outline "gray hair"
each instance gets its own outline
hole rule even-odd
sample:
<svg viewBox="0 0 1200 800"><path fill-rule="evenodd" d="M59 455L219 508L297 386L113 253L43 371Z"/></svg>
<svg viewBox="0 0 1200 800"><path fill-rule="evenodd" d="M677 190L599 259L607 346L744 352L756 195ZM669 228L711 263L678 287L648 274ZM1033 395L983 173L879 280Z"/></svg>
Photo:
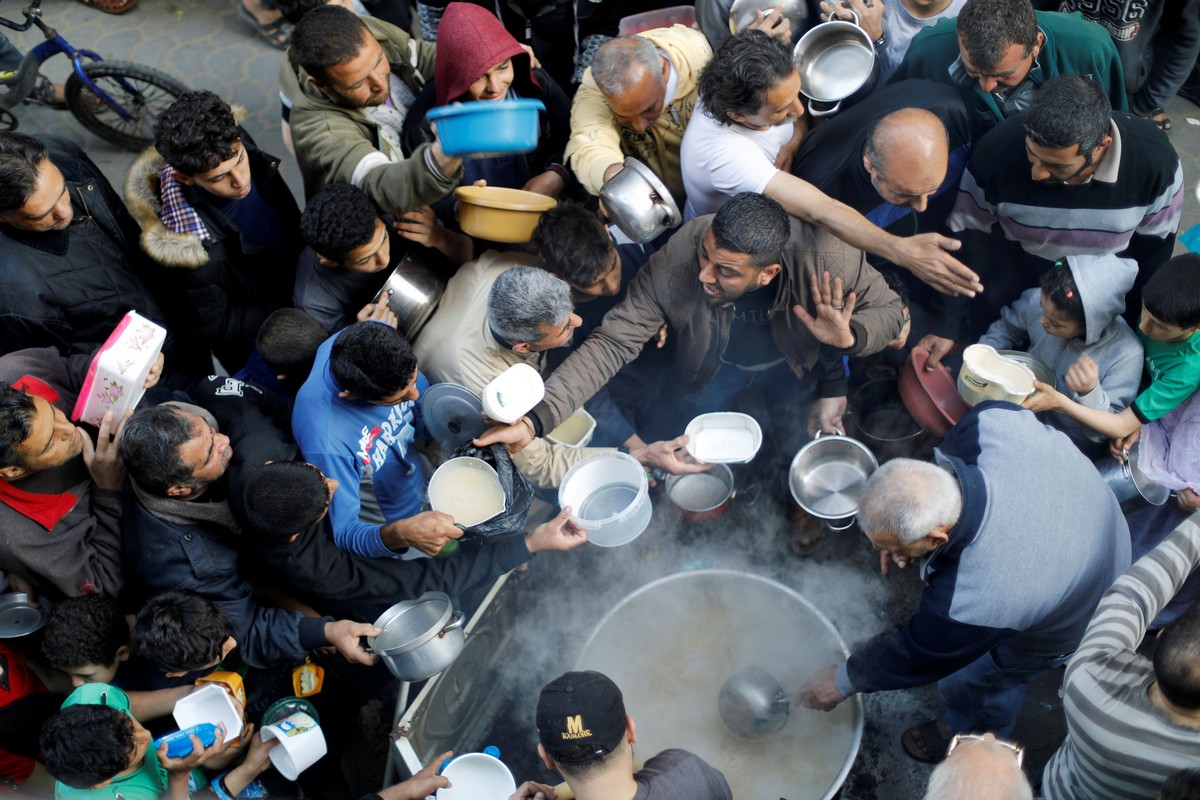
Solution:
<svg viewBox="0 0 1200 800"><path fill-rule="evenodd" d="M1032 800L1033 795L1029 782L1010 753L996 745L989 744L990 758L1003 759L1003 763L989 764L987 768L981 769L979 763L951 757L937 766L930 776L924 800L960 800L965 797L974 800Z"/></svg>
<svg viewBox="0 0 1200 800"><path fill-rule="evenodd" d="M956 477L941 467L928 462L905 458L896 458L882 465L867 482L858 514L859 525L869 537L874 534L888 534L897 538L902 545L912 544L926 537L936 527L957 523L962 511L962 489Z"/></svg>
<svg viewBox="0 0 1200 800"><path fill-rule="evenodd" d="M606 42L596 51L591 64L592 76L604 96L619 96L625 94L640 76L640 72L634 68L639 64L658 79L662 69L662 61L657 48L649 39L635 35L624 35Z"/></svg>
<svg viewBox="0 0 1200 800"><path fill-rule="evenodd" d="M157 496L166 496L169 488L179 485L197 487L192 468L185 464L179 454L180 448L201 432L194 429L194 422L183 416L180 410L168 404L138 409L125 423L120 439L120 454L130 476L146 491Z"/></svg>
<svg viewBox="0 0 1200 800"><path fill-rule="evenodd" d="M523 266L509 269L500 274L489 292L488 305L488 322L495 333L511 344L539 342L545 336L541 326L562 325L573 310L570 285L542 268Z"/></svg>

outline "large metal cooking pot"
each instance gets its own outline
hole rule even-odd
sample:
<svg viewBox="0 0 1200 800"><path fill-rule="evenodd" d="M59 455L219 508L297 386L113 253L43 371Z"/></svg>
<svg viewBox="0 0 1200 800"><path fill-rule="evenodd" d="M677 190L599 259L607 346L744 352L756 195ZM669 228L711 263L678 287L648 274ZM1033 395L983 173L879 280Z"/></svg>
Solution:
<svg viewBox="0 0 1200 800"><path fill-rule="evenodd" d="M822 436L819 432L814 439L799 450L791 464L788 475L789 488L796 503L808 514L826 521L827 526L835 531L849 529L854 523L866 482L878 467L876 458L869 448L855 439L839 435Z"/></svg>
<svg viewBox="0 0 1200 800"><path fill-rule="evenodd" d="M454 611L450 598L443 592L427 592L417 599L399 602L388 609L375 621L375 627L383 631L379 636L367 638L370 650L378 654L389 670L399 681L413 682L425 680L441 672L449 666L463 649L465 639L463 629L464 619L462 613Z"/></svg>
<svg viewBox="0 0 1200 800"><path fill-rule="evenodd" d="M749 25L761 16L777 10L791 23L791 43L794 44L808 27L808 8L805 0L735 0L730 8L729 25L731 32L735 34Z"/></svg>
<svg viewBox="0 0 1200 800"><path fill-rule="evenodd" d="M445 289L445 282L435 275L431 268L408 253L393 271L375 298L374 303L386 295L389 308L399 317L400 331L411 341L433 313Z"/></svg>
<svg viewBox="0 0 1200 800"><path fill-rule="evenodd" d="M816 25L802 36L793 51L793 61L801 77L801 93L810 100L808 110L811 115L818 117L830 116L870 93L881 69L870 36L858 24L858 16L848 11L853 17L853 22L836 19Z"/></svg>
<svg viewBox="0 0 1200 800"><path fill-rule="evenodd" d="M600 197L608 216L626 236L636 243L643 244L651 241L663 232L680 224L682 217L678 207L668 189L653 171L637 159L625 157L624 168L601 186Z"/></svg>
<svg viewBox="0 0 1200 800"><path fill-rule="evenodd" d="M849 654L836 629L822 613L800 594L773 580L748 573L726 570L700 570L677 573L654 581L627 595L603 617L582 649L575 668L599 670L621 687L627 709L637 717L638 751L649 755L674 746L695 753L725 774L734 797L797 800L820 800L834 797L855 761L863 729L861 696L856 695L828 713L793 707L786 727L759 738L742 738L726 727L719 710L720 689L732 677L751 665L763 668L789 687L822 666L842 661Z"/></svg>
<svg viewBox="0 0 1200 800"><path fill-rule="evenodd" d="M931 439L904 406L896 379L882 378L869 381L854 390L846 417L848 429L860 436L881 463L896 457L926 458L932 451Z"/></svg>

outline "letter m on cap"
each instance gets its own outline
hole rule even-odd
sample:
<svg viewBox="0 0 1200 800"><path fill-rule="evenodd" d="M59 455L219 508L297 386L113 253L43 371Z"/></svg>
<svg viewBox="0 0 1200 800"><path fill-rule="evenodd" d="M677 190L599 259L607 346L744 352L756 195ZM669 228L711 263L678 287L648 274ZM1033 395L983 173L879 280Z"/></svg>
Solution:
<svg viewBox="0 0 1200 800"><path fill-rule="evenodd" d="M581 715L575 715L566 717L566 726L568 734L580 734L583 732L584 728Z"/></svg>

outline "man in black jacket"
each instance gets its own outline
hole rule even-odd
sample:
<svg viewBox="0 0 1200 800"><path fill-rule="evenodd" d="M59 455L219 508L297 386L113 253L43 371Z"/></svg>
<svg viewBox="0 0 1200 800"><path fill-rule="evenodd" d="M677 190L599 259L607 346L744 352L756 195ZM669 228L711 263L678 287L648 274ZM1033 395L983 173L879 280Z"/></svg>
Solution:
<svg viewBox="0 0 1200 800"><path fill-rule="evenodd" d="M298 207L278 168L279 160L257 149L251 136L237 124L234 109L210 91L187 92L159 116L155 129L155 147L146 151L133 166L126 188L126 201L142 229L141 247L161 267L159 281L169 288L180 325L204 351L210 349L230 372L245 365L259 327L271 312L289 304L301 244Z"/></svg>
<svg viewBox="0 0 1200 800"><path fill-rule="evenodd" d="M91 352L105 341L126 312L132 309L160 324L168 323L145 279L145 261L136 244L137 226L100 170L76 145L53 136L38 138L18 133L0 133L0 354L25 348L53 346L65 355Z"/></svg>
<svg viewBox="0 0 1200 800"><path fill-rule="evenodd" d="M483 585L531 559L538 552L571 550L587 541L586 533L570 521L568 509L525 536L513 535L464 544L459 552L448 558L406 560L367 558L340 549L322 524L338 481L325 476L316 466L304 462L275 461L256 470L239 498L230 498L236 507L240 498L254 554L269 573L285 585L278 587L301 598L323 612L363 621L373 621L395 602L415 598L428 591L440 591L455 597Z"/></svg>

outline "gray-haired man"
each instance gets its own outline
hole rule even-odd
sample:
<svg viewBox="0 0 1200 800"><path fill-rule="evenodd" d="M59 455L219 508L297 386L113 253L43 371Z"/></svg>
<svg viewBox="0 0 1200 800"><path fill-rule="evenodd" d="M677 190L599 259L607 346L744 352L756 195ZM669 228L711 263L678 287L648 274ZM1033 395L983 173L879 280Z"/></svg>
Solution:
<svg viewBox="0 0 1200 800"><path fill-rule="evenodd" d="M478 394L495 376L514 364L526 363L545 375L551 370L545 353L568 344L581 321L573 307L570 285L538 266L536 257L491 251L464 266L451 279L435 313L413 344L423 370L435 382L455 382ZM572 448L542 439L515 456L515 464L526 478L539 487L557 487L568 468L583 458L599 451L595 448ZM702 469L700 465L683 463L677 455L687 440L680 439L647 444L635 434L619 444L644 464L666 468L673 472ZM599 419L616 412L610 401L601 396L599 406L588 405Z"/></svg>

